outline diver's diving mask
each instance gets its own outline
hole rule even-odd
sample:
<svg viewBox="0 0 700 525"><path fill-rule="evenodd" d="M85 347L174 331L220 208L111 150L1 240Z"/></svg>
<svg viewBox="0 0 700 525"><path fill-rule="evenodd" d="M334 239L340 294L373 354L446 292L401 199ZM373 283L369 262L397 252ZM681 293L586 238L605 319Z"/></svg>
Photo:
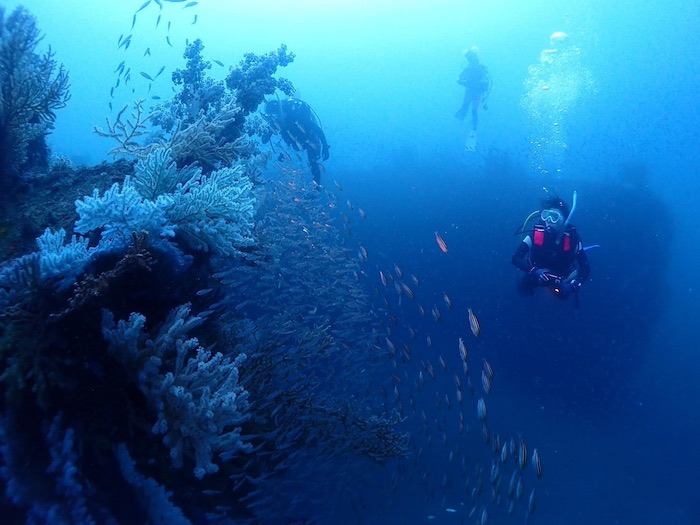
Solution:
<svg viewBox="0 0 700 525"><path fill-rule="evenodd" d="M563 220L563 215L559 210L553 209L546 209L541 211L541 220L546 224L552 226L556 225Z"/></svg>

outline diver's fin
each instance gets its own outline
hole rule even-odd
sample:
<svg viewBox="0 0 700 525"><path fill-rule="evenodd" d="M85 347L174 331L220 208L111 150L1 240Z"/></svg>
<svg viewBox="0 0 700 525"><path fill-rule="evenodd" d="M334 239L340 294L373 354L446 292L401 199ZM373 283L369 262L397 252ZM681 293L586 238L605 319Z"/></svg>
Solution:
<svg viewBox="0 0 700 525"><path fill-rule="evenodd" d="M477 138L475 130L471 130L468 135L467 139L465 143L465 150L468 151L472 151L470 152L476 151Z"/></svg>

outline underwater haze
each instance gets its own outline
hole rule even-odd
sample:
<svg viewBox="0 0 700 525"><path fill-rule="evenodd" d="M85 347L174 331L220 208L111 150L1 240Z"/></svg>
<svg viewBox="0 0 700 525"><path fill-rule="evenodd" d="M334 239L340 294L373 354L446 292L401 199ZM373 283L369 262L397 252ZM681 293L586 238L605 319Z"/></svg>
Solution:
<svg viewBox="0 0 700 525"><path fill-rule="evenodd" d="M0 87L12 84L9 16L23 5L42 35L36 53L51 51L70 77L70 98L45 130L45 163L12 131L8 109L0 118L0 150L7 156L14 140L28 151L26 160L0 173L0 387L0 510L10 523L433 524L697 524L700 416L700 287L694 265L700 258L700 106L699 3L695 1L383 0L118 0L27 0L1 2ZM562 300L544 289L525 297L518 293L519 270L510 263L528 220L549 194L567 201L590 262L591 275L574 297ZM291 96L309 104L330 146L330 158L313 157L309 145L287 140L270 122L265 103ZM457 81L473 48L491 77L473 136L471 118L455 118L466 91ZM312 181L313 164L320 164L320 186ZM140 121L143 134L127 134Z"/></svg>

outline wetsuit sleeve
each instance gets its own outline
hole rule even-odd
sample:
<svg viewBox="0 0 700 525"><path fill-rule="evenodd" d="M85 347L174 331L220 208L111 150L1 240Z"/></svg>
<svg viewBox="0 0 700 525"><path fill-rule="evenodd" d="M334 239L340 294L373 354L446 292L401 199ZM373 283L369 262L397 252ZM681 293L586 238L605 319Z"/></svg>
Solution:
<svg viewBox="0 0 700 525"><path fill-rule="evenodd" d="M324 148L328 148L329 147L327 141L324 131L319 127L317 125L317 133Z"/></svg>
<svg viewBox="0 0 700 525"><path fill-rule="evenodd" d="M527 272L531 270L533 266L529 260L529 256L528 258L530 247L526 242L521 242L518 248L512 257L512 264L522 271Z"/></svg>

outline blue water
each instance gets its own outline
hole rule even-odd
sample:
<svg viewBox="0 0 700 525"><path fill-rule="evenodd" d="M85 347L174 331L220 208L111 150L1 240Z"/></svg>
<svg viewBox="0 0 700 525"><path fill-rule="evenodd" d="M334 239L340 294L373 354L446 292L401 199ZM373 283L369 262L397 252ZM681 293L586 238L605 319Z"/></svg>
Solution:
<svg viewBox="0 0 700 525"><path fill-rule="evenodd" d="M320 117L331 148L319 200L339 233L326 242L347 250L361 272L357 286L367 294L367 333L378 326L382 356L389 338L399 349L396 357L383 356L371 381L376 407L402 406L402 431L411 434L407 458L380 466L364 459L346 459L333 467L346 483L336 489L313 477L294 486L305 512L279 513L270 523L299 523L316 518L322 523L474 523L487 508L490 523L591 524L700 523L697 489L700 386L697 382L700 310L696 272L700 197L697 87L700 83L697 25L698 2L549 2L505 0L484 3L445 1L202 0L196 6L165 2L158 28L155 1L138 13L130 50L116 47L121 34L128 35L139 0L114 2L25 0L45 38L70 73L72 97L48 139L53 152L84 166L112 160L106 153L114 145L91 130L134 98L171 97L170 72L182 66L185 40L203 39L205 58L224 62L210 71L219 80L248 52L266 53L285 43L297 59L277 73L290 79ZM543 186L569 201L578 192L575 222L585 245L600 244L589 252L592 279L581 289L580 308L544 294L522 298L515 291L517 272L509 263L520 238L514 233L544 195ZM475 44L494 82L486 111L480 111L477 152L463 150L469 125L454 118L464 95L456 79L465 63L462 52ZM499 503L491 497L494 436L503 443L523 437L528 447L528 464L521 473L526 492L509 516L505 495ZM474 397L465 386L462 406L455 398L455 372L464 378L457 343L461 336L469 348ZM549 66L540 60L555 31L567 32L566 62ZM135 71L131 85L109 94L122 59ZM270 163L265 176L275 181L309 182L309 173L284 174ZM485 444L475 402L483 396L488 402L489 443ZM195 480L160 478L175 493L202 490ZM491 394L483 394L480 371L485 358L495 370ZM506 493L512 471L521 472L509 454L497 492ZM483 333L476 339L468 328L467 308L477 313ZM337 395L350 398L367 386L359 376ZM535 447L542 458L543 476L537 480L529 461ZM329 467L310 450L298 453L322 473ZM156 72L163 65L166 71L149 86L137 71ZM415 299L396 293L393 280L410 286ZM471 493L480 467L484 489L475 499ZM527 513L527 498L533 488L538 498L534 514ZM449 248L444 254L434 239L438 230ZM369 253L366 262L357 262L360 243ZM421 362L432 364L437 378L433 381ZM380 282L380 271L391 276L387 288ZM403 342L410 348L410 359L400 356ZM469 429L458 432L460 411ZM191 521L205 523L203 508ZM432 307L440 309L441 322L433 320ZM290 210L270 204L272 214ZM8 12L20 3L2 2ZM342 213L352 234L344 233Z"/></svg>

